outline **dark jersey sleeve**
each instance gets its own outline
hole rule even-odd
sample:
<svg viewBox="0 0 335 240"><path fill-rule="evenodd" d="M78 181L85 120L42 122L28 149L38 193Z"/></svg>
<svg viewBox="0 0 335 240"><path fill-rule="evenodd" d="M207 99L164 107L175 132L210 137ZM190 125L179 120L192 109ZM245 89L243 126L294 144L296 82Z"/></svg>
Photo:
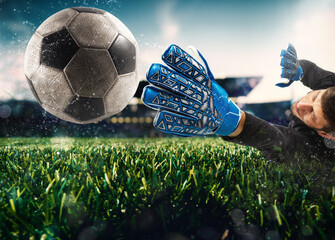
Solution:
<svg viewBox="0 0 335 240"><path fill-rule="evenodd" d="M224 140L244 145L253 147L261 151L266 158L279 162L292 161L295 157L295 159L301 155L307 153L302 147L306 144L305 142L306 140L303 136L292 128L286 127L280 125L272 124L266 121L252 115L253 114L246 113L246 119L244 127L240 135L234 138L227 137L223 137Z"/></svg>
<svg viewBox="0 0 335 240"><path fill-rule="evenodd" d="M312 90L316 90L325 89L329 87L335 86L335 73L328 71L325 70L319 67L314 63L307 60L299 60L299 64L300 64L303 70L304 74L304 76L301 81L306 86L312 89Z"/></svg>

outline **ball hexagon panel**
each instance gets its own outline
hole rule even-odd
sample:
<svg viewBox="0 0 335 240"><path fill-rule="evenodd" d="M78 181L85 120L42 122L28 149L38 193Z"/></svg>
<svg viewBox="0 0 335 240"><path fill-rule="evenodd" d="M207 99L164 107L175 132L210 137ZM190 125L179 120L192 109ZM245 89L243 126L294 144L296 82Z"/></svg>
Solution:
<svg viewBox="0 0 335 240"><path fill-rule="evenodd" d="M106 12L105 11L104 16L109 19L109 21L113 24L113 28L119 33L121 34L130 41L137 47L137 42L135 38L129 29L117 18L108 12Z"/></svg>
<svg viewBox="0 0 335 240"><path fill-rule="evenodd" d="M27 76L26 78L27 80L30 88L34 96L40 105L42 105L42 103L37 94L33 85L31 81Z"/></svg>
<svg viewBox="0 0 335 240"><path fill-rule="evenodd" d="M31 79L33 75L36 71L40 65L40 61L42 40L43 38L39 34L35 33L34 33L27 46L25 54L24 65L24 70L25 74L28 79Z"/></svg>
<svg viewBox="0 0 335 240"><path fill-rule="evenodd" d="M31 80L32 85L39 99L43 106L49 106L49 108L54 108L54 110L61 111L69 104L72 99L74 95L62 71L49 67L42 65L40 66Z"/></svg>
<svg viewBox="0 0 335 240"><path fill-rule="evenodd" d="M86 12L82 12L73 19L68 26L68 29L72 36L73 36L80 47L93 48L108 49L114 40L118 33L114 27L111 21L102 14L90 13Z"/></svg>
<svg viewBox="0 0 335 240"><path fill-rule="evenodd" d="M49 35L62 29L77 15L79 14L78 12L73 9L68 8L61 11L51 16L47 19L40 25L36 31L38 33L43 37Z"/></svg>
<svg viewBox="0 0 335 240"><path fill-rule="evenodd" d="M68 31L65 28L61 30L44 37L42 41L41 64L62 70L69 62L78 50L79 48Z"/></svg>
<svg viewBox="0 0 335 240"><path fill-rule="evenodd" d="M74 7L71 9L73 9L79 12L79 13L84 12L94 13L99 14L104 14L106 11L100 9L88 7Z"/></svg>
<svg viewBox="0 0 335 240"><path fill-rule="evenodd" d="M98 97L102 98L106 94L108 89L113 85L117 77L117 73L112 60L111 56L107 50L97 49L87 49L81 48L77 53L71 60L64 70L64 72L73 90L78 96L85 97Z"/></svg>
<svg viewBox="0 0 335 240"><path fill-rule="evenodd" d="M118 35L116 39L108 50L110 53L116 68L119 75L126 74L134 71L136 67L136 49L133 43L128 40L128 39L121 35Z"/></svg>
<svg viewBox="0 0 335 240"><path fill-rule="evenodd" d="M106 96L104 97L104 101L106 109L106 113L110 116L115 114L119 112L126 107L129 102L134 95L137 89L138 83L137 76L136 72L134 72L129 74L118 76L117 80L113 86L108 92ZM119 90L122 89L122 91Z"/></svg>
<svg viewBox="0 0 335 240"><path fill-rule="evenodd" d="M78 122L83 122L87 121L94 122L94 119L98 118L104 115L105 114L105 110L104 103L102 98L98 98L78 97L74 97L70 103L65 109L64 112L74 118Z"/></svg>

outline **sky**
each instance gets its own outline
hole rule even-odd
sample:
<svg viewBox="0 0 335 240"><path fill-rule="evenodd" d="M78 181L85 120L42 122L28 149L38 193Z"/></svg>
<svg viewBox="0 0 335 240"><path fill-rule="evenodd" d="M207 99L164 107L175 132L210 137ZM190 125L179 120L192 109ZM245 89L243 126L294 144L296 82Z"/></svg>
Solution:
<svg viewBox="0 0 335 240"><path fill-rule="evenodd" d="M23 65L25 48L31 36L41 23L52 14L69 7L82 6L100 8L109 12L121 20L131 31L139 43L140 55L140 79L144 79L146 71L153 62L161 62L160 56L167 46L174 43L184 48L190 45L195 46L206 58L213 73L216 78L254 76L263 76L262 82L247 96L239 101L255 102L278 101L292 99L303 95L309 90L299 83L295 83L292 87L284 89L277 88L274 84L280 81L280 50L287 48L288 43L292 43L296 48L299 59L307 59L314 62L319 66L330 71L335 71L335 1L331 0L185 0L74 0L70 1L52 0L48 1L38 0L0 0L0 99L34 99L24 76Z"/></svg>

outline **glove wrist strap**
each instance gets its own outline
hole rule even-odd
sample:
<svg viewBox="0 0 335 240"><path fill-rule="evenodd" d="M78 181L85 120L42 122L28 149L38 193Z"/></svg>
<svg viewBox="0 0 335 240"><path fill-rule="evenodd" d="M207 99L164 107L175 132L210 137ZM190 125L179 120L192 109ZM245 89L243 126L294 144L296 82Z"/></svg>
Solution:
<svg viewBox="0 0 335 240"><path fill-rule="evenodd" d="M223 121L219 128L213 133L215 134L225 136L227 136L234 132L238 126L241 118L241 111L237 105L230 99L229 100L228 104L229 108L229 112L224 116L223 117Z"/></svg>
<svg viewBox="0 0 335 240"><path fill-rule="evenodd" d="M303 70L301 66L299 66L297 70L297 72L293 79L293 80L297 81L302 79L304 75L303 72Z"/></svg>

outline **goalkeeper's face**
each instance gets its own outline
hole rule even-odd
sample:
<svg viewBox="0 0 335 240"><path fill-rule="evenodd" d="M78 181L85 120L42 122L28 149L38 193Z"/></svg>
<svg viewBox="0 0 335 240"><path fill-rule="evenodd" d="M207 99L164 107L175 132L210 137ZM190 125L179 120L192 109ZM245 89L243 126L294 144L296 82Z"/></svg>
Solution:
<svg viewBox="0 0 335 240"><path fill-rule="evenodd" d="M302 98L295 102L293 104L291 108L293 114L301 120L308 126L318 131L318 130L322 130L328 128L329 124L327 120L325 118L324 113L322 109L321 102L322 97L326 90L317 90L309 93Z"/></svg>

